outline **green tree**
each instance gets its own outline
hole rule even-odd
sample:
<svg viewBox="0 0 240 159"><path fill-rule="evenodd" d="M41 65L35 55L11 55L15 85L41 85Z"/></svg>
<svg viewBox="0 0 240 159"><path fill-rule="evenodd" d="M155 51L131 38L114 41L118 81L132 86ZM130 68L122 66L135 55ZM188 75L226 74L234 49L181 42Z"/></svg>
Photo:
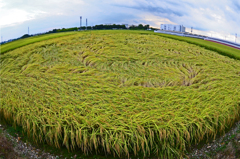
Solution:
<svg viewBox="0 0 240 159"><path fill-rule="evenodd" d="M144 29L143 25L141 24L139 24L138 27L138 29Z"/></svg>

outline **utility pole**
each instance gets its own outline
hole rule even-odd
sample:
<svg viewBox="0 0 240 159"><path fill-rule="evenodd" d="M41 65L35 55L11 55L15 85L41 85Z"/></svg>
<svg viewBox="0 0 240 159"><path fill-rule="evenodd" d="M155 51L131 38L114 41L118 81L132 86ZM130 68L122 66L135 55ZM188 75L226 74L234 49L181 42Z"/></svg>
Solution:
<svg viewBox="0 0 240 159"><path fill-rule="evenodd" d="M86 31L87 29L87 18L86 20Z"/></svg>
<svg viewBox="0 0 240 159"><path fill-rule="evenodd" d="M193 28L192 26L191 29L191 33L192 35Z"/></svg>
<svg viewBox="0 0 240 159"><path fill-rule="evenodd" d="M82 20L82 16L80 16L80 29L81 31Z"/></svg>
<svg viewBox="0 0 240 159"><path fill-rule="evenodd" d="M28 36L29 34L29 26L28 28Z"/></svg>

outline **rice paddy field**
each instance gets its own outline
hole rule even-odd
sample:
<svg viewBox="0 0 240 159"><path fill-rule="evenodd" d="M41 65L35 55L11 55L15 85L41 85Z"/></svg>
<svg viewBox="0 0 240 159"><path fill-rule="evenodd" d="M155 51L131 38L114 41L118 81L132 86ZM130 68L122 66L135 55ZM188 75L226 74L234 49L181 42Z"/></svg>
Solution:
<svg viewBox="0 0 240 159"><path fill-rule="evenodd" d="M97 153L103 153L118 157L127 158L141 154L145 156L153 155L164 158L184 157L188 147L207 139L213 138L219 133L224 133L225 129L230 128L234 122L239 121L240 107L240 61L196 45L163 36L149 32L131 31L88 31L33 43L1 54L1 68L0 72L1 82L1 89L0 118L14 125L22 126L29 136L39 143L47 143L55 147L66 147L69 151L78 150L86 154Z"/></svg>

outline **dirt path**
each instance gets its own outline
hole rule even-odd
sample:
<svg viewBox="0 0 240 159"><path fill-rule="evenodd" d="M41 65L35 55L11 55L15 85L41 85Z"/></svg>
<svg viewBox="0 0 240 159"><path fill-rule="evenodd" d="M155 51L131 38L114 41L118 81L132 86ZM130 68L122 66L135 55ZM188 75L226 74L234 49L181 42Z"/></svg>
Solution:
<svg viewBox="0 0 240 159"><path fill-rule="evenodd" d="M199 149L200 148L193 148L191 153L189 154L188 155L190 159L234 159L240 159L240 121L236 123L235 124L231 130L227 132L224 136L217 138L211 142L207 144L206 144Z"/></svg>
<svg viewBox="0 0 240 159"><path fill-rule="evenodd" d="M4 127L3 128L1 124L0 127L0 159L56 159L57 157L45 152L38 149L29 144L24 143L21 139L20 137L14 137L8 134Z"/></svg>

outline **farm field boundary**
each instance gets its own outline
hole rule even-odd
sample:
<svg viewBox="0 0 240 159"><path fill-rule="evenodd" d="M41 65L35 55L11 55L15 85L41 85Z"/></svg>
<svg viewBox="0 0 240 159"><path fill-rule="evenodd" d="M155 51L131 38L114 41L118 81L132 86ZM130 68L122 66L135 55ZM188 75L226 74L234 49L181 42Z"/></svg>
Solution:
<svg viewBox="0 0 240 159"><path fill-rule="evenodd" d="M224 45L209 41L204 41L206 40L199 39L188 37L182 37L174 35L165 34L161 33L155 33L156 35L165 37L170 38L177 40L188 42L188 43L193 44L206 48L206 49L214 51L222 55L239 60L240 60L240 51L237 49Z"/></svg>
<svg viewBox="0 0 240 159"><path fill-rule="evenodd" d="M154 34L158 36L161 36L177 40L183 41L203 47L209 50L215 51L220 54L232 58L239 60L240 60L240 51L237 49L229 47L228 46L209 41L205 41L205 40L187 37L181 37L174 35L165 34L161 33L156 33L149 31L125 31L127 30L121 31L115 30L113 31L109 31L112 33L124 32L133 33L150 34ZM58 33L43 35L22 39L16 41L1 45L1 47L0 54L4 54L4 53L15 49L23 46L37 42L43 41L49 39L75 34L80 33L78 32L69 32L65 33ZM103 33L107 31L87 31L88 33L93 32L98 32L98 33L102 32Z"/></svg>
<svg viewBox="0 0 240 159"><path fill-rule="evenodd" d="M46 40L60 37L70 35L78 33L76 32L66 32L64 33L55 33L43 35L35 36L23 39L21 39L14 41L1 45L0 46L1 47L0 50L0 55L12 50L16 49L23 46L28 45L33 43L42 41Z"/></svg>

